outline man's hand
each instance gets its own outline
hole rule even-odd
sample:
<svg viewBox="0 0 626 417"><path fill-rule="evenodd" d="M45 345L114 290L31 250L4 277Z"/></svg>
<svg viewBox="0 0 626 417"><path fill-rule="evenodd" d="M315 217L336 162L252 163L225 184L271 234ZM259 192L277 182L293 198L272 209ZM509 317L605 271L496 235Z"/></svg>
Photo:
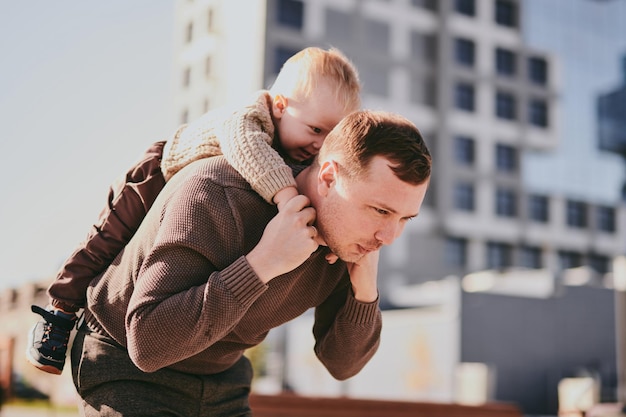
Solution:
<svg viewBox="0 0 626 417"><path fill-rule="evenodd" d="M317 230L311 225L315 219L315 210L309 206L310 202L308 198L302 195L298 195L287 202L282 210L268 223L258 244L246 257L248 262L262 281L266 283L277 276L289 272L302 264L319 247L314 238L317 234Z"/></svg>
<svg viewBox="0 0 626 417"><path fill-rule="evenodd" d="M375 301L378 297L377 280L377 276L379 256L379 250L376 250L367 254L357 262L353 263L348 263L347 265L353 290L355 297L358 301L367 303Z"/></svg>
<svg viewBox="0 0 626 417"><path fill-rule="evenodd" d="M299 195L298 191L295 187L291 186L282 189L275 194L273 198L274 203L276 204L279 211L283 211L286 204L293 198Z"/></svg>

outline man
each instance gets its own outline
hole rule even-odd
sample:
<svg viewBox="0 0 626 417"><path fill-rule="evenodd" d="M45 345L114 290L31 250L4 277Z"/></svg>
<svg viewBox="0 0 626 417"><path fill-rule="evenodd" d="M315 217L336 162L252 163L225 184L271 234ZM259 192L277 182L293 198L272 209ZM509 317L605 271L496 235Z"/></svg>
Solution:
<svg viewBox="0 0 626 417"><path fill-rule="evenodd" d="M160 194L135 236L112 265L90 285L84 323L72 347L72 372L86 416L250 416L248 401L252 371L243 351L263 341L269 330L315 307L315 355L336 379L346 379L358 373L378 349L381 326L377 287L378 251L382 245L391 244L401 233L407 221L417 216L430 179L431 157L417 128L403 117L383 112L358 111L346 117L329 133L316 160L295 177L301 195L290 200L281 212L258 196L234 169L220 156L194 162L174 176Z"/></svg>

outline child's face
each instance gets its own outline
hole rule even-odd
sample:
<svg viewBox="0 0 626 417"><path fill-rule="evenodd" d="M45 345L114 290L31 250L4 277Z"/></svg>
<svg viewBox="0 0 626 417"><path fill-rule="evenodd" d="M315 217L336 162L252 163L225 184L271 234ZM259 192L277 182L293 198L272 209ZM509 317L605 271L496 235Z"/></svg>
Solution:
<svg viewBox="0 0 626 417"><path fill-rule="evenodd" d="M323 83L305 100L298 100L294 98L274 97L273 113L280 140L280 144L289 157L297 161L305 161L310 159L318 153L321 146L328 133L338 124L341 119L347 115L342 106L336 99L330 87Z"/></svg>

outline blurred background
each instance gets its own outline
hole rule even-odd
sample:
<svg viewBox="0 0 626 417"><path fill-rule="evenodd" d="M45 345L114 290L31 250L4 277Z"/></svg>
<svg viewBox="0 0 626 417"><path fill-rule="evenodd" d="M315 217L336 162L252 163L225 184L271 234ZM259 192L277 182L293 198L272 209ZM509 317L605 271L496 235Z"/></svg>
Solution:
<svg viewBox="0 0 626 417"><path fill-rule="evenodd" d="M268 394L288 390L301 394L465 403L500 401L517 404L527 416L556 415L570 385L580 392L579 404L620 402L624 353L621 316L626 244L625 168L626 142L626 0L144 0L91 3L34 1L0 2L0 125L2 129L0 231L0 312L0 376L3 382L22 381L60 403L76 401L67 371L59 384L26 365L23 356L27 332L37 317L29 313L30 304L46 305L45 291L63 260L86 234L105 202L108 185L137 159L150 143L169 138L179 125L259 89L269 87L285 59L306 46L338 47L356 64L363 82L363 107L393 111L410 118L421 130L435 159L433 179L422 212L395 244L383 250L379 279L385 326L380 352L359 376L343 383L333 381L314 359L310 331L312 318L308 315L273 332L266 343L252 353L258 370L254 389Z"/></svg>

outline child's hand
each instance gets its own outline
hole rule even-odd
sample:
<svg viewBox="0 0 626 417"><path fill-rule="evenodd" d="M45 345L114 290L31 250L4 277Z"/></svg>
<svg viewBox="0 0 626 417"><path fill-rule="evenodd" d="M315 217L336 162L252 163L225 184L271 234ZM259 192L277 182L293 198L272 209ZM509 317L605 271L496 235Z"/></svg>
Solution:
<svg viewBox="0 0 626 417"><path fill-rule="evenodd" d="M277 192L273 198L274 202L277 206L279 211L283 211L285 204L290 200L295 197L299 194L296 187L290 186L292 187L287 187Z"/></svg>

